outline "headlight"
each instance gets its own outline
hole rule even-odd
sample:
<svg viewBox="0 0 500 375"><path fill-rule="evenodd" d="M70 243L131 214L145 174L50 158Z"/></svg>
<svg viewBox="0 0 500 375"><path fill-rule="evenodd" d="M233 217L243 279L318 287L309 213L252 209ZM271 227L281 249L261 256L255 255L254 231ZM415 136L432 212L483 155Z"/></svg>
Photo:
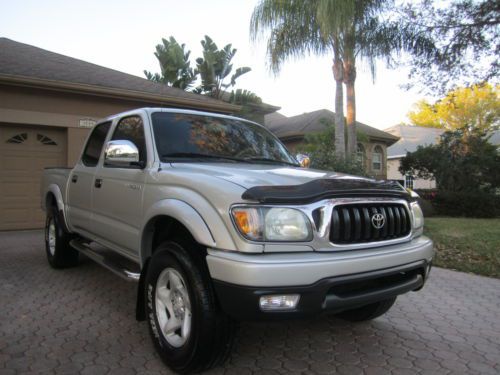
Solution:
<svg viewBox="0 0 500 375"><path fill-rule="evenodd" d="M411 206L413 221L412 219L413 225L413 229L416 235L422 234L424 223L424 218L422 210L417 202L413 202L412 204L411 202Z"/></svg>
<svg viewBox="0 0 500 375"><path fill-rule="evenodd" d="M255 241L286 242L299 242L311 240L312 236L311 224L308 218L299 210L289 208L273 207L234 207L231 212L235 225L240 233L247 239Z"/></svg>

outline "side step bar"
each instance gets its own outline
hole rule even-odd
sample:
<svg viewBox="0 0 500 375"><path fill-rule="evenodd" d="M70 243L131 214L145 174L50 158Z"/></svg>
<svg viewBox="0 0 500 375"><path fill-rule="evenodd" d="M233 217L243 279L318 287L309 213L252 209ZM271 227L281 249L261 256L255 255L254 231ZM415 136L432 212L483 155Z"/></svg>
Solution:
<svg viewBox="0 0 500 375"><path fill-rule="evenodd" d="M140 277L140 272L132 271L130 266L123 263L132 263L124 258L122 262L116 259L121 256L112 253L100 252L93 249L88 244L79 242L76 238L75 240L70 241L70 245L74 248L94 261L104 267L108 269L125 280L133 282L138 282Z"/></svg>

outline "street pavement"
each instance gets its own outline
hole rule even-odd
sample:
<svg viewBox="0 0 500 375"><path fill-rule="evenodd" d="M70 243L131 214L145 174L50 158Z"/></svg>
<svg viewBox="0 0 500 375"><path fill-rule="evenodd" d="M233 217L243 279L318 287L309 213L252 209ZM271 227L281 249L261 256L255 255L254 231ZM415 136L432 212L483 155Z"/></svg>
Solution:
<svg viewBox="0 0 500 375"><path fill-rule="evenodd" d="M241 323L232 355L224 365L208 372L212 374L366 374L500 374L500 280L434 268L427 284L422 291L401 296L389 313L371 322L355 324L324 316L313 319L265 323ZM62 270L51 269L46 261L42 231L0 232L0 374L28 374L170 374L155 352L149 337L146 323L135 321L136 284L126 282L88 259L83 259L79 267Z"/></svg>

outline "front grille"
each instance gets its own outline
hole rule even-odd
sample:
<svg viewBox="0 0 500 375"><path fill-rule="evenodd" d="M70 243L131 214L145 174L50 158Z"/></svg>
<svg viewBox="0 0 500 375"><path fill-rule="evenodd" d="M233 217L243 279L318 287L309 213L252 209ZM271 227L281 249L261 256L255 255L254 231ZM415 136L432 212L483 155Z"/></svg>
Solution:
<svg viewBox="0 0 500 375"><path fill-rule="evenodd" d="M403 204L387 203L365 203L361 204L354 204L338 205L334 207L331 220L330 241L336 244L350 244L368 242L374 242L395 239L407 236L410 232L411 228L410 214L408 210ZM384 223L380 228L376 228L376 224L380 224L380 215L382 215Z"/></svg>

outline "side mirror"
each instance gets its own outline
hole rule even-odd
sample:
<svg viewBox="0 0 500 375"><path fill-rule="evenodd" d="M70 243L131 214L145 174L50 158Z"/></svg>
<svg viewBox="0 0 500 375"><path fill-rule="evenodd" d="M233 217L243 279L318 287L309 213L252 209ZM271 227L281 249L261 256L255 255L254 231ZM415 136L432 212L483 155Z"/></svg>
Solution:
<svg viewBox="0 0 500 375"><path fill-rule="evenodd" d="M115 140L109 141L106 145L104 159L104 164L107 166L116 167L120 167L124 168L134 166L142 168L144 167L144 163L139 161L139 151L137 147L133 142L126 140Z"/></svg>
<svg viewBox="0 0 500 375"><path fill-rule="evenodd" d="M301 167L305 168L309 168L311 161L308 155L302 154L298 154L297 153L296 158Z"/></svg>

